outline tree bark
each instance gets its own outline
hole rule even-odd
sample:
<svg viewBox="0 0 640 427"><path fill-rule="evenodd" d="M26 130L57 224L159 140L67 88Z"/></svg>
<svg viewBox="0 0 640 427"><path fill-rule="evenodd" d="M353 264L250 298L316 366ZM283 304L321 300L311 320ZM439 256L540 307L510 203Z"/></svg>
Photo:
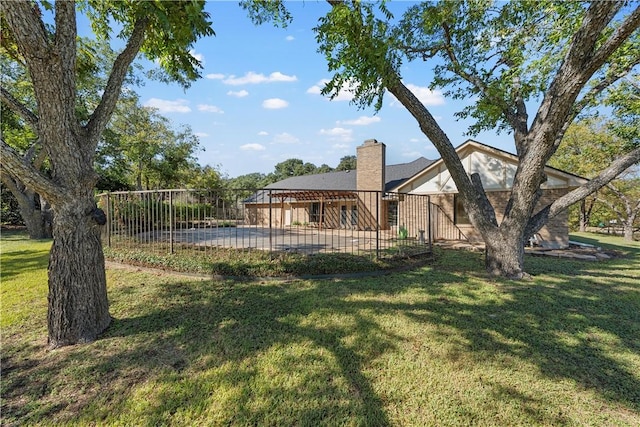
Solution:
<svg viewBox="0 0 640 427"><path fill-rule="evenodd" d="M634 240L633 236L634 230L633 223L628 221L623 223L623 232L624 240L630 242Z"/></svg>
<svg viewBox="0 0 640 427"><path fill-rule="evenodd" d="M46 226L48 216L44 210L41 198L41 205L39 209L35 202L36 193L30 190L16 180L3 173L2 175L2 182L14 196L18 204L20 214L27 228L30 239L38 239L51 238L50 228Z"/></svg>
<svg viewBox="0 0 640 427"><path fill-rule="evenodd" d="M586 200L584 199L580 201L580 209L579 216L580 214L579 223L579 231L581 232L585 232L588 222L587 212L586 205Z"/></svg>
<svg viewBox="0 0 640 427"><path fill-rule="evenodd" d="M504 229L500 229L498 233L491 234L483 237L485 242L485 267L488 273L493 276L499 276L511 279L522 279L525 275L523 267L524 265L524 256L525 238L523 234L513 233Z"/></svg>
<svg viewBox="0 0 640 427"><path fill-rule="evenodd" d="M28 68L38 107L38 115L27 115L14 101L8 104L32 124L51 162L52 177L42 174L32 165L23 161L18 153L4 142L0 142L3 167L11 176L18 176L24 185L37 192L49 201L55 214L53 220L53 242L49 262L48 341L51 348L94 341L108 326L111 320L108 309L105 268L98 224L94 218L98 218L92 190L98 178L92 167L98 141L115 107L126 72L144 42L147 18L142 16L135 24L130 38L115 62L101 100L86 125L82 126L76 115L76 3L67 1L55 1L55 33L52 38L42 20L37 4L27 0L7 4L0 2L0 7Z"/></svg>
<svg viewBox="0 0 640 427"><path fill-rule="evenodd" d="M96 206L90 194L81 200L70 200L57 207L53 223L53 231L54 239L50 255L49 268L48 325L49 331L48 344L52 348L79 343L93 342L109 325L111 320L108 305L104 259L101 243L99 226L93 219L91 215Z"/></svg>

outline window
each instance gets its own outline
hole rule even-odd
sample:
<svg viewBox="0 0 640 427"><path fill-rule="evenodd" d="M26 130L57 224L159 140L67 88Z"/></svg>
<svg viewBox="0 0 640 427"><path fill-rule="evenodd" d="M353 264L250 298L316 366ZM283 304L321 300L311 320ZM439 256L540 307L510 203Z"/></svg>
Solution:
<svg viewBox="0 0 640 427"><path fill-rule="evenodd" d="M454 208L455 206L454 215L454 224L470 224L470 221L468 215L458 194L454 194Z"/></svg>
<svg viewBox="0 0 640 427"><path fill-rule="evenodd" d="M398 225L398 201L388 201L387 208L387 216L388 226L392 227Z"/></svg>
<svg viewBox="0 0 640 427"><path fill-rule="evenodd" d="M322 204L322 213L321 210L321 203L317 202L312 202L310 208L309 222L316 223L320 223L324 214L324 204Z"/></svg>
<svg viewBox="0 0 640 427"><path fill-rule="evenodd" d="M347 228L348 224L349 217L348 216L348 205L341 205L340 223L341 227ZM352 205L350 209L350 226L357 226L358 220L358 213L356 205Z"/></svg>

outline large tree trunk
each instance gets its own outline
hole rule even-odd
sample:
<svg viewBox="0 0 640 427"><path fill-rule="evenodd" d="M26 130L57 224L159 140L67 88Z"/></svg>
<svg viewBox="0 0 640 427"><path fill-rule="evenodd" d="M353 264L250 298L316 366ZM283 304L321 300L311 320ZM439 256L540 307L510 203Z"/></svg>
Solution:
<svg viewBox="0 0 640 427"><path fill-rule="evenodd" d="M56 208L53 227L54 239L49 262L49 281L48 314L49 346L53 348L78 343L92 342L109 326L111 319L108 308L104 257L101 244L99 227L93 218L95 204L90 196L81 201L71 200Z"/></svg>
<svg viewBox="0 0 640 427"><path fill-rule="evenodd" d="M27 196L31 201L27 204L20 204L20 213L24 221L28 231L30 239L47 239L52 237L52 213L49 204L41 197L31 192L27 192ZM38 207L35 202L34 197L39 197L40 202L40 206Z"/></svg>
<svg viewBox="0 0 640 427"><path fill-rule="evenodd" d="M18 204L19 211L27 229L30 239L42 239L52 237L51 228L46 225L51 215L47 215L48 204L44 203L44 201L40 196L40 208L36 204L35 197L39 197L36 193L25 186L18 180L7 175L3 174L2 179L3 184L8 188L15 198Z"/></svg>
<svg viewBox="0 0 640 427"><path fill-rule="evenodd" d="M636 216L637 215L633 214L629 216L628 216L625 221L622 222L623 226L623 232L624 240L630 242L634 240L634 224Z"/></svg>
<svg viewBox="0 0 640 427"><path fill-rule="evenodd" d="M520 279L525 276L524 269L524 251L525 239L522 233L505 232L502 228L499 232L483 236L486 245L485 258L485 266L488 273L494 276L500 276L512 279Z"/></svg>
<svg viewBox="0 0 640 427"><path fill-rule="evenodd" d="M55 214L53 220L53 242L49 264L49 307L48 318L49 346L54 347L92 341L107 328L111 320L108 309L105 268L98 224L104 224L104 213L98 210L93 199L93 188L98 178L93 169L97 144L113 112L129 67L144 42L149 19L143 15L136 19L125 47L116 58L100 101L86 123L76 116L76 67L77 43L76 2L56 0L54 19L55 34L50 33L42 20L38 4L28 0L14 1L5 8L5 2L0 2L0 9L29 73L38 109L37 115L2 90L0 97L34 129L51 164L51 176L45 175L30 163L23 161L15 150L0 140L0 147L3 157L3 166L11 176L17 176L28 187L42 195L50 202ZM136 7L128 8L126 14L135 12Z"/></svg>
<svg viewBox="0 0 640 427"><path fill-rule="evenodd" d="M589 222L589 220L586 207L586 200L584 199L580 201L580 210L579 227L579 231L581 232L585 232L586 230L587 225Z"/></svg>
<svg viewBox="0 0 640 427"><path fill-rule="evenodd" d="M623 234L625 242L626 241L633 241L633 226L629 224L625 223L623 225L623 230L624 230Z"/></svg>
<svg viewBox="0 0 640 427"><path fill-rule="evenodd" d="M26 227L30 239L39 239L50 238L52 235L46 235L45 231L45 227L44 220L42 212L38 209L33 208L28 210L23 209L21 205L20 214L22 217Z"/></svg>

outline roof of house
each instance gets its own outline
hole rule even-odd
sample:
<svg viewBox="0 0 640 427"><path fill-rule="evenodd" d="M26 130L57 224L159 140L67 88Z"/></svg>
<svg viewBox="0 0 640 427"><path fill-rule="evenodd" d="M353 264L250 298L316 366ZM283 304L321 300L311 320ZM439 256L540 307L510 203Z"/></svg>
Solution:
<svg viewBox="0 0 640 427"><path fill-rule="evenodd" d="M287 190L346 191L357 191L357 184L356 180L357 174L355 170L341 171L291 177L268 185L265 189L257 192L245 201L251 203L264 203L268 202L268 190L275 192ZM385 190L388 191L400 185L424 169L434 161L421 157L411 162L392 165L387 165L385 169Z"/></svg>
<svg viewBox="0 0 640 427"><path fill-rule="evenodd" d="M325 192L324 196L329 197L328 191L335 197L343 197L349 192L357 192L357 171L338 171L326 173L291 177L271 184L255 193L244 202L251 203L269 203L270 196L278 198L277 194L281 193L281 199L295 198L294 193L299 194L299 199L318 198L318 192ZM385 166L385 191L390 192L401 191L402 187L418 179L429 171L443 163L442 159L431 160L421 157L411 162ZM497 156L510 159L517 164L519 159L516 155L470 139L460 145L455 149L459 154L468 149L480 150L492 153ZM572 186L576 186L586 182L584 178L547 166L546 171L569 178ZM303 195L304 190L309 194Z"/></svg>
<svg viewBox="0 0 640 427"><path fill-rule="evenodd" d="M267 189L284 189L289 190L296 189L319 190L334 190L357 191L356 180L357 173L354 169L353 171L341 171L291 177L271 184L265 187ZM430 165L434 161L421 157L411 162L393 165L387 165L385 169L385 191L397 186Z"/></svg>

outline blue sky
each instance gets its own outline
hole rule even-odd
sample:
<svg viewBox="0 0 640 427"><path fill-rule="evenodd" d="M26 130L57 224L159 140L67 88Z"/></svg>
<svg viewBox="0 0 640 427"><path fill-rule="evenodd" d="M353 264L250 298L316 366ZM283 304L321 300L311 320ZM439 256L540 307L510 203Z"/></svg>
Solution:
<svg viewBox="0 0 640 427"><path fill-rule="evenodd" d="M441 157L420 130L415 120L392 96L386 96L381 110L376 115L373 108L361 110L349 103L349 93L344 93L332 102L318 93L324 82L330 78L324 58L318 51L313 30L318 18L328 12L329 6L325 1L290 2L286 4L295 19L285 30L268 24L255 27L235 1L216 1L207 3L207 10L211 15L216 36L200 40L195 46L192 54L201 60L204 66L202 78L185 91L179 86L150 81L135 90L140 94L142 103L156 108L176 125L188 124L199 138L202 150L197 156L201 165L217 166L222 173L230 177L256 172L270 173L276 164L290 158L298 158L316 165L326 164L335 168L342 156L355 155L356 147L367 139L374 138L387 144L387 164L410 162L421 156L432 159ZM431 76L430 67L423 63L412 63L404 66L402 73L404 81L427 106L456 146L465 141L468 123L455 120L454 113L464 107L464 102L444 98L440 92L433 92L428 89ZM473 139L513 152L513 138L506 134L483 133ZM395 2L391 8L398 17L410 2Z"/></svg>

